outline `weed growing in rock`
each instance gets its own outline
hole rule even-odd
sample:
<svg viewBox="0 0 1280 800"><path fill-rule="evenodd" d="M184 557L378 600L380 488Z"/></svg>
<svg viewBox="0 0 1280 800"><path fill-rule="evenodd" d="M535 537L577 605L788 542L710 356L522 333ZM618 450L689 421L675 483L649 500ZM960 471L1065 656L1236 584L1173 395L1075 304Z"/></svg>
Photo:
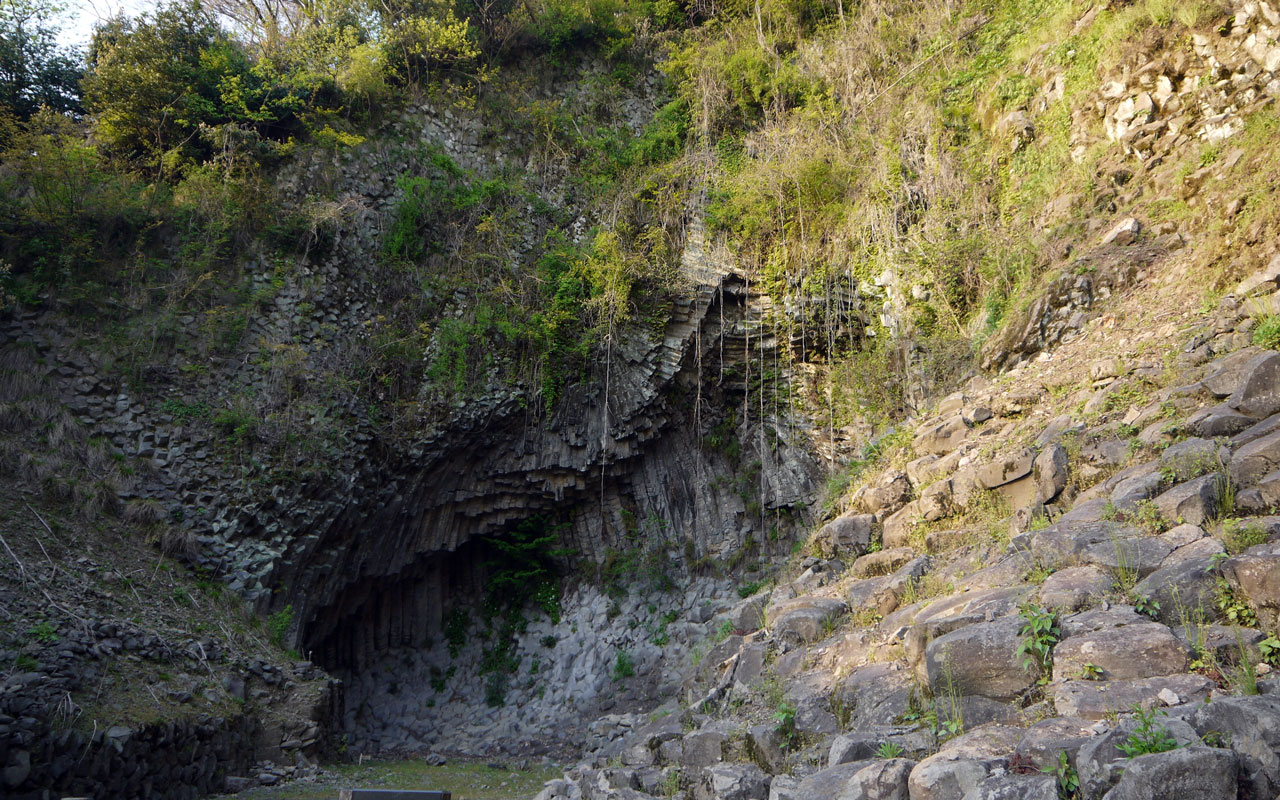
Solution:
<svg viewBox="0 0 1280 800"><path fill-rule="evenodd" d="M1280 666L1280 639L1273 633L1258 643L1258 649L1264 661L1273 666Z"/></svg>
<svg viewBox="0 0 1280 800"><path fill-rule="evenodd" d="M1268 349L1277 349L1280 345L1280 315L1274 314L1268 314L1258 319L1253 332L1253 344Z"/></svg>
<svg viewBox="0 0 1280 800"><path fill-rule="evenodd" d="M284 647L284 638L293 623L295 613L291 604L268 617L267 628L271 642L280 647Z"/></svg>
<svg viewBox="0 0 1280 800"><path fill-rule="evenodd" d="M1220 570L1221 562L1227 558L1227 553L1216 554L1211 558L1212 564L1212 569L1215 573L1216 595L1215 604L1224 617L1232 624L1248 627L1256 627L1258 621L1254 611L1245 600L1237 596L1234 588Z"/></svg>
<svg viewBox="0 0 1280 800"><path fill-rule="evenodd" d="M784 739L784 749L792 749L796 743L797 733L795 725L795 717L796 711L795 707L784 701L779 704L774 716L775 724L775 731Z"/></svg>
<svg viewBox="0 0 1280 800"><path fill-rule="evenodd" d="M734 629L731 621L726 619L718 628L714 637L714 641L718 643L723 641L733 634Z"/></svg>
<svg viewBox="0 0 1280 800"><path fill-rule="evenodd" d="M888 759L899 758L904 752L903 747L895 742L883 742L877 749L875 753L875 758Z"/></svg>
<svg viewBox="0 0 1280 800"><path fill-rule="evenodd" d="M1146 710L1135 707L1135 718L1139 725L1125 742L1119 744L1118 749L1125 753L1127 757L1132 758L1142 755L1165 752L1175 749L1179 746L1176 740L1163 725L1156 725L1157 716L1166 716L1163 711Z"/></svg>
<svg viewBox="0 0 1280 800"><path fill-rule="evenodd" d="M469 622L469 614L466 609L459 607L453 609L446 615L444 623L443 630L450 656L456 658L461 648L466 643L466 633Z"/></svg>
<svg viewBox="0 0 1280 800"><path fill-rule="evenodd" d="M1154 502L1150 500L1142 500L1137 502L1134 511L1128 515L1126 521L1137 526L1149 535L1156 535L1167 530L1168 524Z"/></svg>
<svg viewBox="0 0 1280 800"><path fill-rule="evenodd" d="M1020 605L1020 615L1024 621L1019 634L1023 637L1017 652L1023 659L1025 669L1037 668L1041 673L1041 680L1046 682L1052 671L1052 656L1053 648L1060 639L1061 635L1056 612L1034 604L1027 603Z"/></svg>
<svg viewBox="0 0 1280 800"><path fill-rule="evenodd" d="M1151 597L1131 592L1130 598L1136 612L1154 619L1158 618L1161 608L1160 603Z"/></svg>
<svg viewBox="0 0 1280 800"><path fill-rule="evenodd" d="M1060 751L1056 766L1046 767L1042 771L1055 777L1057 796L1060 800L1076 800L1079 796L1079 778L1076 770L1071 764L1065 751Z"/></svg>
<svg viewBox="0 0 1280 800"><path fill-rule="evenodd" d="M35 641L41 644L50 645L56 644L59 640L56 626L52 623L46 620L29 628L27 632Z"/></svg>
<svg viewBox="0 0 1280 800"><path fill-rule="evenodd" d="M1091 662L1088 662L1082 665L1080 672L1080 678L1084 680L1088 680L1092 681L1101 679L1103 672L1099 666Z"/></svg>
<svg viewBox="0 0 1280 800"><path fill-rule="evenodd" d="M614 681L619 681L634 676L635 672L634 659L626 649L617 651L612 676Z"/></svg>
<svg viewBox="0 0 1280 800"><path fill-rule="evenodd" d="M1261 525L1255 522L1236 519L1228 519L1223 522L1221 536L1223 544L1229 554L1235 555L1249 548L1266 542L1268 537L1266 529Z"/></svg>

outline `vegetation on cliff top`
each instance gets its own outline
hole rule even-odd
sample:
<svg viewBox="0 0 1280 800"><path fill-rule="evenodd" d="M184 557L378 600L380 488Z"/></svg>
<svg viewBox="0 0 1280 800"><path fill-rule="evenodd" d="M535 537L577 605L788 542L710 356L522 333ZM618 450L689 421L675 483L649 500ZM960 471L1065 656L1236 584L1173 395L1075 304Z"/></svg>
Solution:
<svg viewBox="0 0 1280 800"><path fill-rule="evenodd" d="M1224 14L1214 5L1147 0L1090 13L1077 1L975 0L957 4L788 0L704 2L594 0L262 3L246 0L169 4L148 15L110 20L95 33L78 82L74 55L51 46L49 9L4 0L32 21L19 31L6 11L4 47L34 35L32 67L9 81L0 141L6 146L0 189L8 201L0 221L3 290L28 306L53 304L78 313L118 346L118 371L138 385L158 353L177 353L194 361L241 350L249 318L305 264L321 259L350 221L351 208L320 180L301 197L286 196L275 180L292 166L367 152L366 138L406 162L373 275L389 300L344 356L305 366L329 377L306 401L335 408L352 395L389 425L419 426L438 407L505 383L527 387L549 411L567 386L593 375L593 352L609 351L621 330L661 329L669 297L681 291L675 264L690 218L703 215L759 289L775 301L758 324L793 345L739 377L756 415L799 403L838 440L916 408L922 397L970 368L972 354L1049 276L1054 242L1081 229L1090 204L1111 196L1096 168L1111 144L1072 149L1072 102L1096 89L1101 69L1146 30L1176 36ZM443 153L380 133L396 109L421 99L477 116L503 143L523 142L525 166L476 177ZM620 108L617 98L638 93L654 106L642 130ZM553 74L579 82L577 102L534 90ZM245 413L267 422L297 398L250 399ZM276 264L271 287L254 285L245 252ZM1035 112L1034 147L1009 119ZM553 177L551 163L571 166L565 182ZM800 377L799 360L818 366ZM188 314L202 322L179 330Z"/></svg>

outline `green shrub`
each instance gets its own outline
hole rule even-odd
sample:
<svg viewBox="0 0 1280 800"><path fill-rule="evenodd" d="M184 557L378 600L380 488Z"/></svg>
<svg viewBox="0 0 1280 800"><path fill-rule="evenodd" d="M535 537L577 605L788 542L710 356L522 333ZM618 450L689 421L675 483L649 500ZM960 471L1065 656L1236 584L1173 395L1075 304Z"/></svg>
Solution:
<svg viewBox="0 0 1280 800"><path fill-rule="evenodd" d="M1047 681L1052 672L1053 660L1052 656L1053 648L1061 637L1056 612L1028 603L1020 606L1020 612L1023 622L1020 632L1021 640L1017 652L1022 657L1024 668L1040 671L1043 680Z"/></svg>
<svg viewBox="0 0 1280 800"><path fill-rule="evenodd" d="M1175 749L1179 746L1176 740L1164 726L1155 724L1156 716L1165 716L1164 712L1140 709L1135 709L1135 718L1139 725L1126 741L1117 745L1118 749L1125 753L1127 757L1132 758L1142 755L1165 752Z"/></svg>
<svg viewBox="0 0 1280 800"><path fill-rule="evenodd" d="M190 166L202 163L228 147L246 150L254 159L280 151L286 141L306 133L301 114L317 100L334 94L316 74L282 74L268 58L254 62L197 2L174 2L132 19L119 16L96 29L89 53L90 70L83 83L87 108L95 114L97 138L112 152L147 164L158 175L179 176Z"/></svg>
<svg viewBox="0 0 1280 800"><path fill-rule="evenodd" d="M616 655L612 673L614 681L619 681L631 677L635 675L635 667L633 658L627 650L619 650Z"/></svg>
<svg viewBox="0 0 1280 800"><path fill-rule="evenodd" d="M291 604L269 616L267 622L267 629L271 642L279 647L284 647L285 637L294 621L294 610Z"/></svg>
<svg viewBox="0 0 1280 800"><path fill-rule="evenodd" d="M1280 345L1280 315L1269 314L1259 318L1253 331L1253 344L1268 349L1277 349Z"/></svg>

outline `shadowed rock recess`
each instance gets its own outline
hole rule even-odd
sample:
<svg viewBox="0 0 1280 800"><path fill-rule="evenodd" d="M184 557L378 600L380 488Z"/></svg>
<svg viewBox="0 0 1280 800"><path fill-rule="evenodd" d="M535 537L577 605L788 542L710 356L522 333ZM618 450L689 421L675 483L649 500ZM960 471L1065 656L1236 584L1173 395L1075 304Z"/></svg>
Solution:
<svg viewBox="0 0 1280 800"><path fill-rule="evenodd" d="M414 765L479 760L545 785L533 800L1277 800L1280 796L1280 43L1280 6L1271 1L621 2L270 4L223 0L217 13L184 4L102 29L85 73L38 47L40 91L13 89L0 68L0 748L0 798L192 798L226 792L265 798L336 788L335 764L406 758ZM0 57L27 31L0 5ZM180 103L154 87L183 86Z"/></svg>

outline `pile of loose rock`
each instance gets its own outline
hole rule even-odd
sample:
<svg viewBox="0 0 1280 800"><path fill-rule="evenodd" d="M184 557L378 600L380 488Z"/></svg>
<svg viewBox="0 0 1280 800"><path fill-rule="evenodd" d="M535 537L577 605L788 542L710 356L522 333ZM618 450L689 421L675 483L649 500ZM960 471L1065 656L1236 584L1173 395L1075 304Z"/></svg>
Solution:
<svg viewBox="0 0 1280 800"><path fill-rule="evenodd" d="M1129 389L1163 371L1104 358L1093 365L1075 410L1055 416L1029 414L1047 392L972 383L915 426L914 460L879 474L853 497L853 508L818 531L798 578L746 599L708 624L733 629L688 673L681 700L650 717L619 716L596 723L588 760L546 786L538 800L679 796L710 800L860 799L991 800L998 798L1275 798L1280 791L1280 683L1272 675L1280 651L1280 516L1269 515L1280 505L1280 353L1244 345L1249 324L1241 298L1275 290L1279 269L1246 280L1181 356L1173 383L1144 396ZM975 518L973 509L1000 509L999 519Z"/></svg>

